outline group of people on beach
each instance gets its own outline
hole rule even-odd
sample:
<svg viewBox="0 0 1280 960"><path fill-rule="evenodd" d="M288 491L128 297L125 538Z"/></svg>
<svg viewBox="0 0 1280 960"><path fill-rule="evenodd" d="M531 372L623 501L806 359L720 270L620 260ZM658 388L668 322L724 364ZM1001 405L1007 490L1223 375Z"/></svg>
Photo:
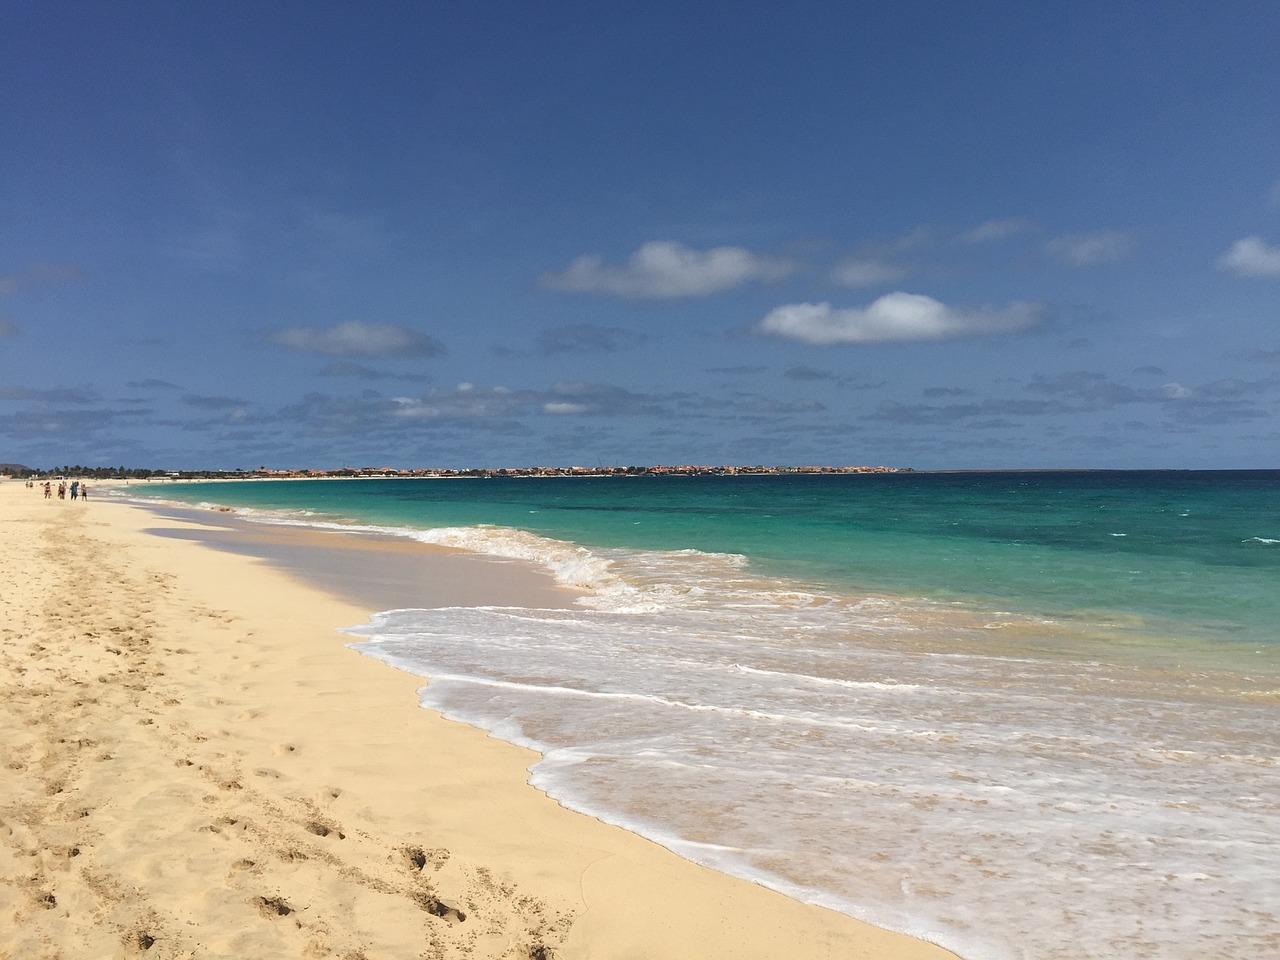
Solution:
<svg viewBox="0 0 1280 960"><path fill-rule="evenodd" d="M74 501L79 499L87 503L89 486L78 480L73 480L70 485L70 498ZM52 499L54 491L51 480L41 484L29 479L26 483L27 489L42 489L44 499ZM57 498L64 501L67 497L68 486L65 481L60 481L56 489Z"/></svg>

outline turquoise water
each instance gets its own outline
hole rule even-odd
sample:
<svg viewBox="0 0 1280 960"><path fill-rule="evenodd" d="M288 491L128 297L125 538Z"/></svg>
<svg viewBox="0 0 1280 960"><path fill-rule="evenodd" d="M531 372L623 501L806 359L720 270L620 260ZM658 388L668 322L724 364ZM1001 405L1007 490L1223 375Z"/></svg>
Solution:
<svg viewBox="0 0 1280 960"><path fill-rule="evenodd" d="M587 546L656 550L688 549L745 556L764 574L814 581L845 591L879 590L1058 616L1089 610L1101 617L1140 618L1161 634L1273 644L1280 636L1280 471L1240 472L1006 473L790 477L594 478L519 480L397 480L164 485L166 497L294 511L316 511L359 522L412 527L459 527L485 524L526 530Z"/></svg>
<svg viewBox="0 0 1280 960"><path fill-rule="evenodd" d="M422 704L542 753L530 780L565 805L646 835L694 861L943 945L969 960L1128 958L1248 960L1280 952L1280 473L1161 472L487 480L330 481L135 485L123 493L237 507L249 519L387 533L535 562L586 593L572 610L491 607L384 610L350 629L361 652L427 678Z"/></svg>

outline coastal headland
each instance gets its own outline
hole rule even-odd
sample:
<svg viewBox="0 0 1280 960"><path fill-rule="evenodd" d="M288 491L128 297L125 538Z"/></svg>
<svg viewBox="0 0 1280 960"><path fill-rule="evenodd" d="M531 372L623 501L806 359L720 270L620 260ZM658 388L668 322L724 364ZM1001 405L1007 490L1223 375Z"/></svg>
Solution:
<svg viewBox="0 0 1280 960"><path fill-rule="evenodd" d="M361 623L383 598L340 570L405 570L434 589L431 602L483 602L461 591L476 579L459 566L477 558L420 545L387 545L396 562L365 562L379 544L311 532L292 548L331 554L332 582L257 558L288 553L279 546L252 542L211 517L163 517L121 502L47 500L20 482L0 483L0 598L0 958L148 957L519 958L920 958L952 956L931 944L882 930L695 865L646 840L561 807L525 782L533 754L419 708L415 691L422 681L355 653L337 628ZM515 564L485 570L485 589L551 607L573 597Z"/></svg>

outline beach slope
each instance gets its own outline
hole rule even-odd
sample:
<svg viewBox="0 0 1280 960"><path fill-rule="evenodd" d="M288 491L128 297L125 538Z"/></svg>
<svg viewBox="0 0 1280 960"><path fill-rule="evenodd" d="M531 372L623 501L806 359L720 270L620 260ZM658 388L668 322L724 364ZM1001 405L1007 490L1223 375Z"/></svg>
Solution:
<svg viewBox="0 0 1280 960"><path fill-rule="evenodd" d="M167 521L120 503L47 501L17 482L0 483L0 599L0 958L94 957L573 958L944 958L947 952L694 865L643 839L560 807L525 781L535 755L417 707L417 679L353 652L336 628L362 623L369 612L252 558L149 532Z"/></svg>

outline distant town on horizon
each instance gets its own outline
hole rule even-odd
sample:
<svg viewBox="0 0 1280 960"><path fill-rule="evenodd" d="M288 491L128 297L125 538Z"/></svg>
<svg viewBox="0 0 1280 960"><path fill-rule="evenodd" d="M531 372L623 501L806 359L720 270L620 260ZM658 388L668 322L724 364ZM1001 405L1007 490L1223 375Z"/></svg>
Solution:
<svg viewBox="0 0 1280 960"><path fill-rule="evenodd" d="M542 466L487 468L422 468L362 467L280 469L261 466L255 469L200 469L186 470L68 465L43 469L12 463L0 463L0 479L49 479L79 477L103 480L190 481L313 479L420 479L641 477L843 475L894 474L1109 473L1229 472L1233 473L1276 472L1276 468L1200 469L1186 467L1128 468L1102 467L965 467L918 470L914 468L879 465L721 465L579 466Z"/></svg>
<svg viewBox="0 0 1280 960"><path fill-rule="evenodd" d="M457 469L439 468L349 467L322 469L274 469L263 466L255 469L213 470L174 470L116 467L88 467L72 465L42 469L16 464L0 464L0 474L22 479L35 477L82 476L104 479L184 480L265 479L422 478L600 477L613 476L689 476L873 474L914 472L912 468L862 465L835 466L827 465L734 465L566 466L547 466Z"/></svg>

